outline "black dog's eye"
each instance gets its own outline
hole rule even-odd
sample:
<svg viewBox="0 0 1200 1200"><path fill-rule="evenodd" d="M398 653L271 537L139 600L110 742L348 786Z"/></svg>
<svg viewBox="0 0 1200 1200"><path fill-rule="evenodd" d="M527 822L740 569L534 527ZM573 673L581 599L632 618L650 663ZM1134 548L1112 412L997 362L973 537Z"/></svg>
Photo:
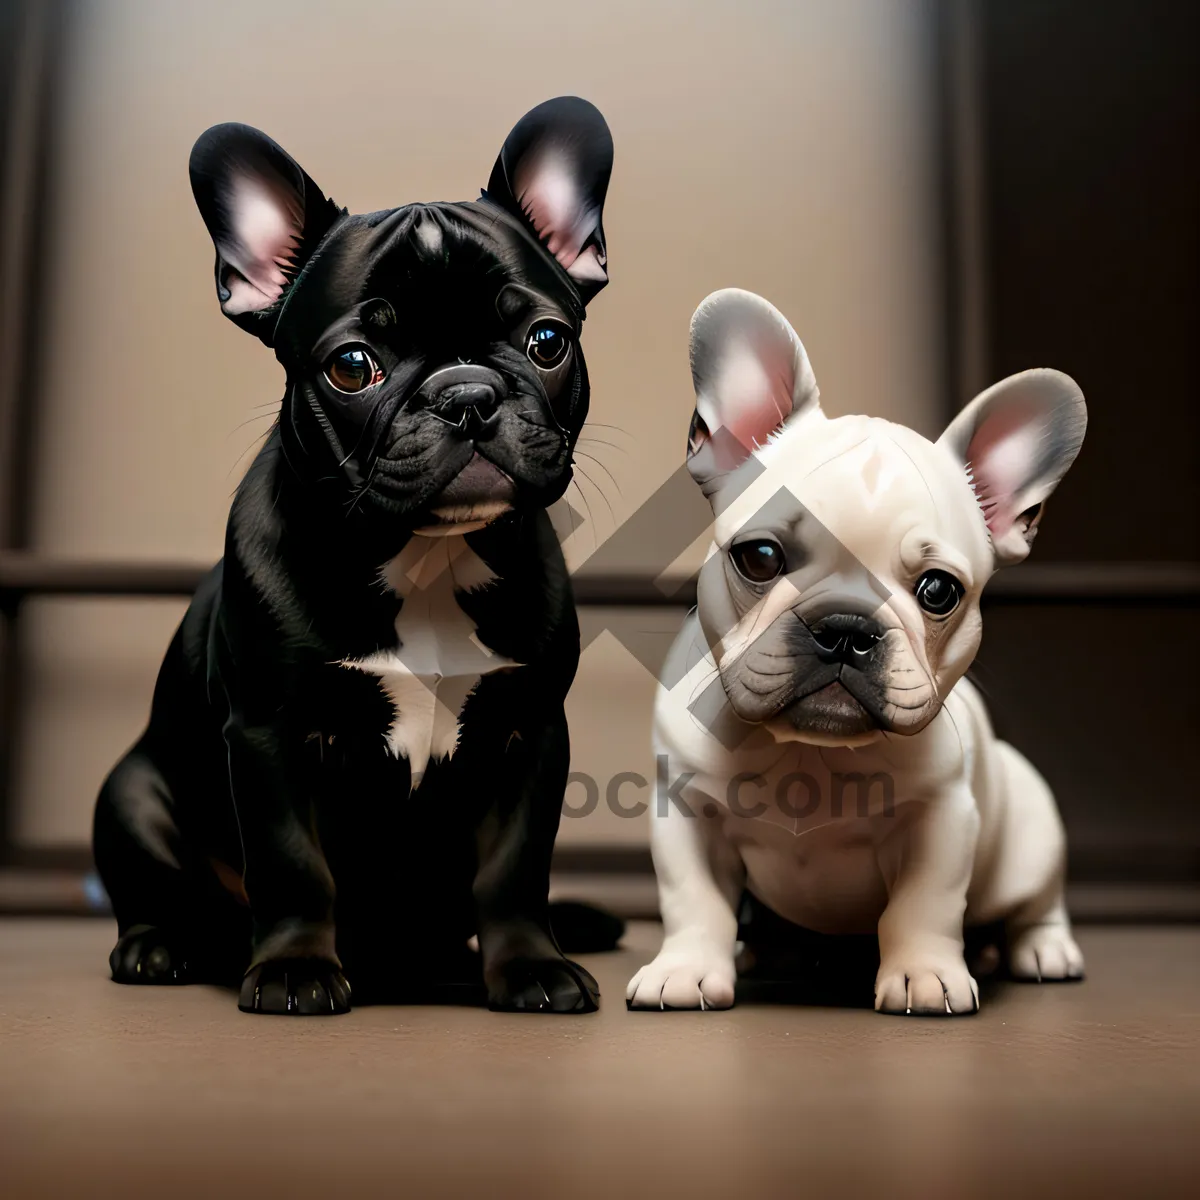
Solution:
<svg viewBox="0 0 1200 1200"><path fill-rule="evenodd" d="M570 347L570 337L564 327L557 323L547 321L536 324L530 329L526 342L526 352L529 359L536 366L544 370L550 370L562 363Z"/></svg>
<svg viewBox="0 0 1200 1200"><path fill-rule="evenodd" d="M732 547L731 556L737 571L748 581L759 584L767 582L777 577L783 572L785 563L782 548L774 541L767 539L756 539L738 544Z"/></svg>
<svg viewBox="0 0 1200 1200"><path fill-rule="evenodd" d="M929 614L936 617L945 617L956 609L964 593L963 585L953 576L943 570L931 570L921 576L915 585L914 593L920 606Z"/></svg>
<svg viewBox="0 0 1200 1200"><path fill-rule="evenodd" d="M339 391L352 394L360 392L382 381L384 377L383 370L366 349L358 346L339 348L325 364L324 373L330 384Z"/></svg>

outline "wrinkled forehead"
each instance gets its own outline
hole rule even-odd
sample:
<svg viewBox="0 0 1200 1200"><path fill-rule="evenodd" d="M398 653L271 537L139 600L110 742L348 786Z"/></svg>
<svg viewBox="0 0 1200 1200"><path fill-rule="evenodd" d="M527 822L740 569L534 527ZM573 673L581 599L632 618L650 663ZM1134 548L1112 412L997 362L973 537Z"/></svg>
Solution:
<svg viewBox="0 0 1200 1200"><path fill-rule="evenodd" d="M868 550L876 541L882 550L893 547L911 531L950 543L983 563L987 544L986 527L964 471L945 451L909 429L873 418L850 417L799 424L754 453L720 492L722 508L716 524L717 541L724 546L744 530L797 531L823 529L842 542Z"/></svg>
<svg viewBox="0 0 1200 1200"><path fill-rule="evenodd" d="M497 321L496 304L502 290L515 287L526 293L531 304L552 311L575 324L577 298L553 260L515 220L494 205L479 202L419 204L344 219L329 234L298 280L279 322L289 342L298 347L315 342L333 319L369 298L383 297L395 308L400 328L415 328L430 322L481 325Z"/></svg>

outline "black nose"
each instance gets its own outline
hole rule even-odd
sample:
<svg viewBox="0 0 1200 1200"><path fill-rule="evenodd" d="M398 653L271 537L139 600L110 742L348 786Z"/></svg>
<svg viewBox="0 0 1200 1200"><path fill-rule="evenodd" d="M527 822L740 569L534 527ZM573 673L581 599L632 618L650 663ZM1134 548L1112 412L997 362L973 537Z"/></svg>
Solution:
<svg viewBox="0 0 1200 1200"><path fill-rule="evenodd" d="M489 383L477 382L451 384L441 390L436 397L434 403L439 412L451 414L474 410L484 420L494 412L497 404L495 389Z"/></svg>
<svg viewBox="0 0 1200 1200"><path fill-rule="evenodd" d="M433 416L465 432L478 433L495 414L506 393L504 381L498 372L478 364L460 363L434 371L427 377L417 392L417 396Z"/></svg>
<svg viewBox="0 0 1200 1200"><path fill-rule="evenodd" d="M835 614L822 619L809 628L818 660L828 663L838 662L859 666L863 666L876 645L883 639L885 631L879 623L869 618L852 614Z"/></svg>

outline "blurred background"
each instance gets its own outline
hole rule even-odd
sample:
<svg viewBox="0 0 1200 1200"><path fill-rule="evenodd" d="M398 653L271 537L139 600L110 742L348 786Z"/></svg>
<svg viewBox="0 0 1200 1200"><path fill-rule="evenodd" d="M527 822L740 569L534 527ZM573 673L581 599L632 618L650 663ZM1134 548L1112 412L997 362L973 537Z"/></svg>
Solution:
<svg viewBox="0 0 1200 1200"><path fill-rule="evenodd" d="M584 336L595 418L569 501L581 522L567 542L589 643L569 706L576 770L605 785L622 771L654 778L648 737L656 658L684 616L687 586L665 605L653 579L669 560L682 579L699 560L691 496L652 499L680 464L692 403L685 338L692 309L713 288L740 285L773 300L805 339L829 413L872 412L935 436L958 408L991 381L1028 366L1057 366L1081 382L1092 418L1083 455L1050 507L1032 561L993 580L977 674L1002 733L1030 755L1053 784L1069 826L1073 907L1084 920L1200 916L1200 811L1191 749L1198 722L1200 523L1196 370L1198 165L1197 6L1184 0L741 0L737 3L606 0L538 8L505 0L446 0L436 5L275 0L162 3L155 0L3 0L0 20L0 907L65 911L97 902L87 885L91 807L102 777L143 726L159 661L199 571L219 555L230 497L276 409L284 378L270 352L221 317L213 297L211 245L191 199L185 164L194 138L215 121L238 120L265 129L352 212L477 194L510 127L532 105L561 92L585 95L606 114L617 156L605 217L612 283L592 305ZM556 886L639 915L653 911L646 819L621 819L605 806L562 822ZM660 539L641 537L649 501Z"/></svg>

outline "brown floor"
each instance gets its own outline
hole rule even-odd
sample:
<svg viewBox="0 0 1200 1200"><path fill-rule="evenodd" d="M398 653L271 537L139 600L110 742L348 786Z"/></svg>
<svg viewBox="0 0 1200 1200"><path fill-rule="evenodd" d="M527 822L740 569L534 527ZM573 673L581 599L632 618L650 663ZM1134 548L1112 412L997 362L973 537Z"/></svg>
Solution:
<svg viewBox="0 0 1200 1200"><path fill-rule="evenodd" d="M625 980L657 943L653 926L634 927L621 953L585 959L603 986L605 1007L593 1017L502 1016L468 1009L362 1008L342 1018L295 1020L239 1015L231 995L208 988L120 989L105 978L111 927L103 921L0 921L0 1192L8 1197L229 1195L296 1200L364 1195L639 1198L840 1195L898 1197L1193 1195L1200 1158L1200 927L1083 929L1090 979L1081 986L1000 986L977 1018L941 1021L885 1018L866 1011L746 1006L727 1013L629 1014L622 1005Z"/></svg>

